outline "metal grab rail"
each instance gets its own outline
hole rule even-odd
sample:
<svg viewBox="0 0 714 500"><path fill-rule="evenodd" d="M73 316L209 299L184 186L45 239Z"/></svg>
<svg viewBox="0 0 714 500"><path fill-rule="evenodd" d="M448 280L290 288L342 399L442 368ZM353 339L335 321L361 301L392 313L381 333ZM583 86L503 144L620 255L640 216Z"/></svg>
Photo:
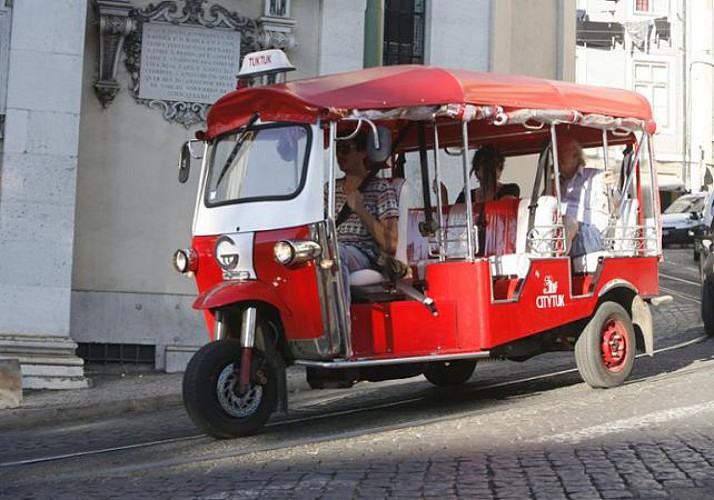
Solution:
<svg viewBox="0 0 714 500"><path fill-rule="evenodd" d="M608 235L604 238L605 250L615 256L658 256L658 236L656 227L652 225L613 225L608 226Z"/></svg>

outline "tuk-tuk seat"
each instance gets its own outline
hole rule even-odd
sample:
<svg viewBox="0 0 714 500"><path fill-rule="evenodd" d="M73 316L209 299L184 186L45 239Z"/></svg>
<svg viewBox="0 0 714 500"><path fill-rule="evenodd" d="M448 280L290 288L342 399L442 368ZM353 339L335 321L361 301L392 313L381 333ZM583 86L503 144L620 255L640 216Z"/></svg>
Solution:
<svg viewBox="0 0 714 500"><path fill-rule="evenodd" d="M516 276L523 279L529 270L531 257L551 257L557 255L557 228L556 224L557 208L557 199L552 196L541 196L536 201L537 205L533 219L533 227L529 229L530 217L530 199L521 199L518 206L518 215L517 219L515 253L489 256L492 276ZM529 253L527 244L529 239L531 244Z"/></svg>
<svg viewBox="0 0 714 500"><path fill-rule="evenodd" d="M583 255L577 257L571 258L572 266L572 272L575 274L592 274L596 272L601 259L611 255L610 253L602 249L601 251L593 252Z"/></svg>
<svg viewBox="0 0 714 500"><path fill-rule="evenodd" d="M519 199L506 199L473 204L474 222L481 233L479 240L484 248L477 249L478 255L501 255L513 253L516 246L516 241ZM458 203L449 208L446 232L446 253L448 258L464 258L467 254L467 225L466 204ZM483 217L483 223L478 222Z"/></svg>
<svg viewBox="0 0 714 500"><path fill-rule="evenodd" d="M397 199L399 214L398 222L397 245L395 256L397 260L407 263L407 234L408 212L408 187L405 179L401 178L393 178L391 182L394 188ZM363 269L351 273L349 277L350 283L350 287L362 287L379 284L387 280L385 276L373 269Z"/></svg>
<svg viewBox="0 0 714 500"><path fill-rule="evenodd" d="M637 198L630 198L622 201L621 211L622 215L619 219L613 220L608 228L608 236L606 243L613 251L615 255L636 255L636 251L642 246L640 242L642 241L638 224L638 214L639 204Z"/></svg>
<svg viewBox="0 0 714 500"><path fill-rule="evenodd" d="M414 277L421 279L425 278L426 267L429 262L434 260L436 256L431 254L431 245L429 239L420 232L420 224L425 222L425 213L423 208L413 208L408 210L407 227L406 233L407 237L407 246L406 250L407 256L407 262L412 269Z"/></svg>

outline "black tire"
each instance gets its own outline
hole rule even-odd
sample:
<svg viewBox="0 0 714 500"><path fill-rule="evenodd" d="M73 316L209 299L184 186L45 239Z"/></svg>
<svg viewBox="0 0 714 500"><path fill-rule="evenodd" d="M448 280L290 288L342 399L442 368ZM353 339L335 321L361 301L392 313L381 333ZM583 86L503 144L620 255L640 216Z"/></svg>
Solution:
<svg viewBox="0 0 714 500"><path fill-rule="evenodd" d="M219 439L246 436L254 433L261 429L276 407L278 395L278 385L275 370L268 356L257 348L253 350L250 375L251 385L249 391L244 395L237 394L242 349L238 340L229 339L216 341L205 345L195 353L189 363L183 379L183 398L188 415L196 426L205 433Z"/></svg>
<svg viewBox="0 0 714 500"><path fill-rule="evenodd" d="M714 280L712 276L704 274L701 287L701 315L704 325L705 332L710 336L714 336Z"/></svg>
<svg viewBox="0 0 714 500"><path fill-rule="evenodd" d="M630 316L620 304L613 302L602 302L577 340L575 346L575 360L582 379L593 388L608 388L620 385L628 378L632 371L634 364L636 347L634 330ZM606 342L610 348L604 349Z"/></svg>
<svg viewBox="0 0 714 500"><path fill-rule="evenodd" d="M460 385L466 382L472 375L476 366L476 360L455 360L457 361L435 362L428 363L424 371L424 375L427 380L434 385L442 387Z"/></svg>
<svg viewBox="0 0 714 500"><path fill-rule="evenodd" d="M693 248L693 259L696 263L697 262L700 260L700 253L696 242L695 241Z"/></svg>

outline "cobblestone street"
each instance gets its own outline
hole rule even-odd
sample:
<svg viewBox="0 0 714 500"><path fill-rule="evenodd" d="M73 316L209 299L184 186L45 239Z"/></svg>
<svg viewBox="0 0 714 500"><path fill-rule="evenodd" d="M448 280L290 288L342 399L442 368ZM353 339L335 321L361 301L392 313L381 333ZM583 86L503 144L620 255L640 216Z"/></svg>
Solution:
<svg viewBox="0 0 714 500"><path fill-rule="evenodd" d="M524 363L484 363L465 387L437 390L419 378L383 384L361 384L351 391L304 391L291 396L295 421L278 419L260 435L238 440L217 441L197 435L181 409L131 414L103 421L70 423L4 433L0 467L4 479L0 489L0 498L334 499L356 498L593 499L639 498L708 499L714 495L714 340L703 338L691 250L670 250L662 267L662 294L672 292L674 301L653 309L658 352L654 358L639 357L631 380L622 387L596 391L580 381L570 353L551 353ZM131 447L19 466L7 466L11 461L71 451L129 444L130 438L157 443L136 450Z"/></svg>

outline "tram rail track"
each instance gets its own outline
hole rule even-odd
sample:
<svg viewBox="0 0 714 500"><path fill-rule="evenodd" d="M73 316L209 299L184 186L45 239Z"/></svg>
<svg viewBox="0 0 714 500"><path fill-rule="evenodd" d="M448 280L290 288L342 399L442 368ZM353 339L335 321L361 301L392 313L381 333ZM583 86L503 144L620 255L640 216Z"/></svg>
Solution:
<svg viewBox="0 0 714 500"><path fill-rule="evenodd" d="M687 279L660 272L659 275L660 278L664 278L670 280L679 282L699 287L702 285L697 281L689 280Z"/></svg>
<svg viewBox="0 0 714 500"><path fill-rule="evenodd" d="M449 414L408 420L349 431L338 431L305 438L288 439L244 449L238 449L216 453L210 453L188 459L181 458L124 466L113 471L124 473L154 467L164 467L199 461L210 461L236 457L259 452L265 452L340 439L346 439L372 433L379 433L416 426L420 426L467 417L484 412L484 407L474 410L454 411ZM28 459L0 463L0 470L19 470L28 466L57 463L74 459L79 459L152 448L184 442L197 441L212 442L210 438L197 434L182 437L136 443L128 445L37 457ZM267 428L277 429L319 421L326 421L352 415L408 406L418 402L424 398L417 397L371 405L364 407L329 411L320 414L274 421L267 424ZM507 381L497 382L474 388L472 394L484 393L490 390L516 386L576 373L578 368L569 368ZM655 350L655 354L682 349L701 342L707 339L705 334L692 339L670 346ZM676 373L659 376L664 377L676 376ZM639 353L638 358L647 355Z"/></svg>

